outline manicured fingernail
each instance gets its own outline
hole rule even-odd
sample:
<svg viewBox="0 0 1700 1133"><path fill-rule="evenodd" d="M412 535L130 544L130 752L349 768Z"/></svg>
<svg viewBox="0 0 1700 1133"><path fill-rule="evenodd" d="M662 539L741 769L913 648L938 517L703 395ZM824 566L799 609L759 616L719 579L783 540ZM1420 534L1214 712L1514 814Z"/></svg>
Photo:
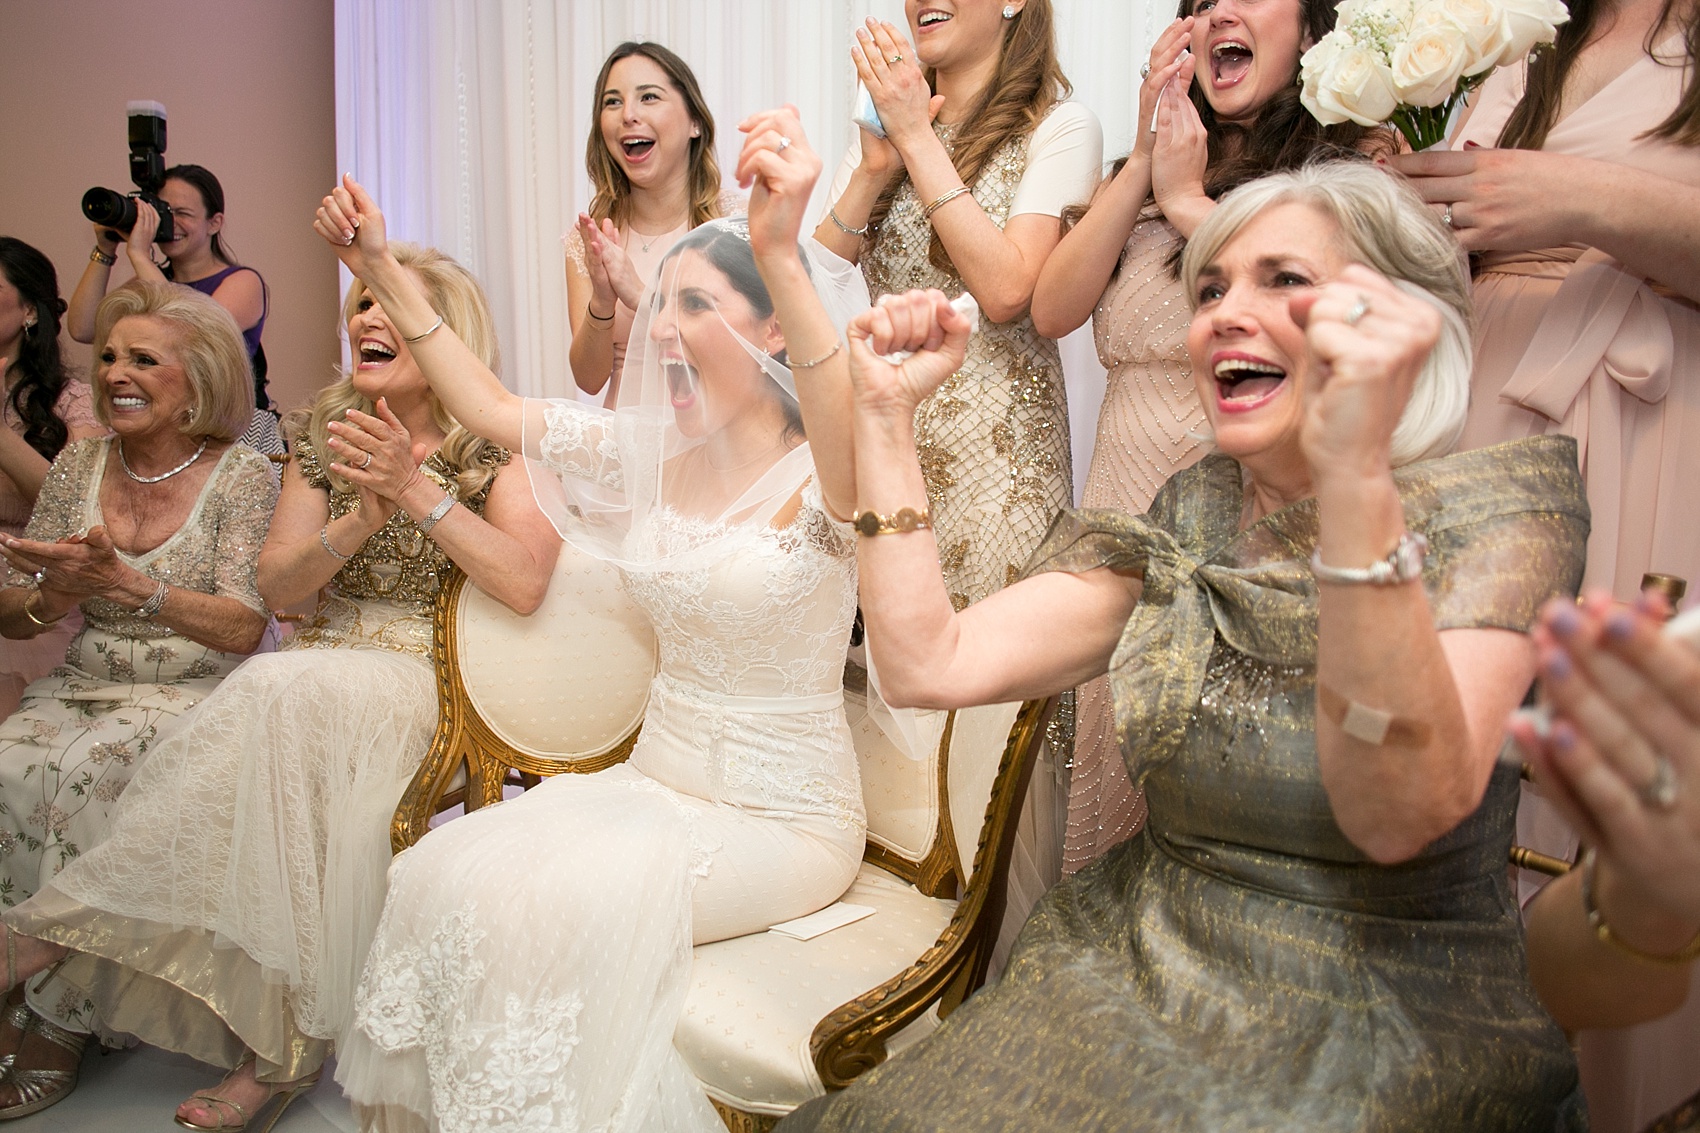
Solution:
<svg viewBox="0 0 1700 1133"><path fill-rule="evenodd" d="M354 237L353 231L349 229L345 229L342 234L345 243L351 243Z"/></svg>
<svg viewBox="0 0 1700 1133"><path fill-rule="evenodd" d="M1473 140L1465 141L1463 148L1468 149L1482 148L1479 143Z"/></svg>
<svg viewBox="0 0 1700 1133"><path fill-rule="evenodd" d="M1580 630L1581 618L1573 606L1563 606L1550 617L1549 624L1555 634L1566 639L1573 637Z"/></svg>
<svg viewBox="0 0 1700 1133"><path fill-rule="evenodd" d="M1635 625L1634 617L1627 611L1619 609L1608 616L1605 622L1604 633L1611 640L1621 642L1626 640L1632 635Z"/></svg>
<svg viewBox="0 0 1700 1133"><path fill-rule="evenodd" d="M1551 743L1560 753L1569 754L1574 751L1577 743L1577 738L1573 728L1569 724L1561 722L1554 726L1552 730Z"/></svg>
<svg viewBox="0 0 1700 1133"><path fill-rule="evenodd" d="M1545 674L1550 678L1557 680L1566 680L1572 675L1573 667L1569 656L1561 651L1554 651L1542 660L1542 668Z"/></svg>

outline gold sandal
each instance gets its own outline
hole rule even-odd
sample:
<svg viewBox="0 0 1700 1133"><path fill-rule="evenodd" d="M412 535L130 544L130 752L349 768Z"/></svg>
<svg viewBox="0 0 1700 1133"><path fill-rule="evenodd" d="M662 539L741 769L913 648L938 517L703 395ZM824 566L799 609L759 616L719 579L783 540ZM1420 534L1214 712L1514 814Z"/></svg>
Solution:
<svg viewBox="0 0 1700 1133"><path fill-rule="evenodd" d="M32 1033L75 1056L71 1069L56 1069L19 1067L14 1055L0 1075L0 1088L9 1087L17 1092L18 1104L0 1109L0 1120L8 1120L29 1115L56 1104L72 1093L78 1084L81 1058L88 1036L67 1030L20 1005L15 1005L8 1013L27 1035ZM21 1022L16 1012L20 1008L30 1016L26 1024Z"/></svg>
<svg viewBox="0 0 1700 1133"><path fill-rule="evenodd" d="M294 1100L316 1086L320 1079L320 1070L281 1089L263 1102L258 1113L253 1117L238 1103L206 1093L192 1095L188 1100L205 1103L208 1108L222 1107L234 1113L238 1119L235 1123L226 1122L222 1117L216 1117L217 1125L204 1125L189 1121L179 1114L173 1117L179 1126L202 1133L238 1133L248 1129L250 1121L254 1120L270 1106L277 1103L264 1124L256 1129L253 1133L269 1133ZM251 1054L237 1069L254 1058Z"/></svg>

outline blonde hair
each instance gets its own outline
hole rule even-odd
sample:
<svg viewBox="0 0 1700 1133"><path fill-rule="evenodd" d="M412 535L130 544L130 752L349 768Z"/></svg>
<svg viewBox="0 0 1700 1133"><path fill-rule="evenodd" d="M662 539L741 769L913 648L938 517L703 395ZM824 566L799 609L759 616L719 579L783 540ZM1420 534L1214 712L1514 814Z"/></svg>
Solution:
<svg viewBox="0 0 1700 1133"><path fill-rule="evenodd" d="M608 148L601 129L602 99L613 66L623 59L635 56L647 58L663 70L677 93L684 99L690 116L699 129L698 135L690 139L687 178L689 209L688 227L693 228L721 216L721 174L714 151L715 122L693 71L680 56L660 44L628 41L617 46L607 57L596 79L591 128L586 147L586 168L595 192L587 213L595 220L610 219L623 228L629 221L631 182Z"/></svg>
<svg viewBox="0 0 1700 1133"><path fill-rule="evenodd" d="M476 278L459 263L438 250L398 241L389 247L396 260L419 279L432 307L461 341L493 371L499 370L499 354L494 322L485 295ZM454 472L459 498L467 499L486 486L496 473L480 459L495 446L467 431L452 417L433 393L428 396L434 421L446 434L439 451ZM315 451L328 455L328 422L342 418L349 408L374 413L374 402L355 390L351 376L346 373L322 391L308 410L290 414L285 427L290 436L305 432ZM349 289L341 309L345 328L368 289L357 277ZM325 467L334 491L351 491L352 485Z"/></svg>
<svg viewBox="0 0 1700 1133"><path fill-rule="evenodd" d="M1251 181L1225 195L1188 241L1181 263L1182 284L1196 308L1198 275L1249 222L1269 208L1288 203L1304 204L1335 222L1347 255L1388 277L1400 289L1432 304L1443 316L1439 339L1422 367L1392 439L1390 457L1394 467L1451 453L1461 435L1468 406L1473 356L1470 333L1473 308L1467 267L1454 237L1404 180L1363 161L1319 162Z"/></svg>
<svg viewBox="0 0 1700 1133"><path fill-rule="evenodd" d="M187 420L179 426L182 433L198 440L232 442L249 428L254 412L254 384L248 353L239 328L230 312L207 296L179 285L134 279L108 294L98 306L93 344L96 380L92 382L94 414L98 422L110 427L110 394L99 377L106 365L100 361L113 328L124 318L150 317L172 324L181 333L177 351L194 400Z"/></svg>

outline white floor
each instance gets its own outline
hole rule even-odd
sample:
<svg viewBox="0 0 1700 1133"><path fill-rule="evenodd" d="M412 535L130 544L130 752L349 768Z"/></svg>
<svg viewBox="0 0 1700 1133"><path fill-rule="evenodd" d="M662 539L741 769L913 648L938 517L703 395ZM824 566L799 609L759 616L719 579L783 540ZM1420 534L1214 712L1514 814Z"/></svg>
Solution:
<svg viewBox="0 0 1700 1133"><path fill-rule="evenodd" d="M216 1084L220 1072L185 1057L144 1046L105 1054L92 1043L84 1059L80 1083L70 1097L50 1108L4 1125L4 1133L182 1133L172 1119L177 1105L193 1093ZM296 1100L276 1126L276 1133L356 1133L357 1126L339 1088L331 1079L330 1065L315 1092Z"/></svg>

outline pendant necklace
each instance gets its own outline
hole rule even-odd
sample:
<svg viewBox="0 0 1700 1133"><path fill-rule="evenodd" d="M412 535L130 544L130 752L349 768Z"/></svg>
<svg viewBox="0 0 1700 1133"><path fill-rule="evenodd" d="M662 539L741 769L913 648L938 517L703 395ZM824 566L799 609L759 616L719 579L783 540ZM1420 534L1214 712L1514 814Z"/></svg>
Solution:
<svg viewBox="0 0 1700 1133"><path fill-rule="evenodd" d="M155 484L168 479L184 471L194 464L204 454L208 441L204 438L195 452L180 464L161 474L149 477L140 476L130 467L125 456L121 441L116 445L123 470L133 481L142 484Z"/></svg>

